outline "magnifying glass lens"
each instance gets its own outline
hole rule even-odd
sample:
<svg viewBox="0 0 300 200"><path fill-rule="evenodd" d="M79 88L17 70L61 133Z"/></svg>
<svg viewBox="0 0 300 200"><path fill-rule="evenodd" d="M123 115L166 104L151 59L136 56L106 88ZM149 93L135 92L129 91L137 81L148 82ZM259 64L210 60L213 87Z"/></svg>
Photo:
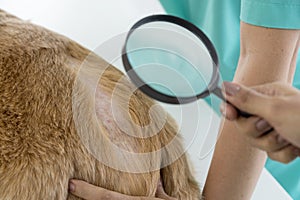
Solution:
<svg viewBox="0 0 300 200"><path fill-rule="evenodd" d="M184 27L169 22L159 21L156 21L144 24L133 30L127 39L126 50L127 57L133 74L134 72L140 80L154 90L164 95L180 98L194 97L206 91L213 75L213 71L214 63L206 47L198 37ZM130 76L131 72L127 70Z"/></svg>

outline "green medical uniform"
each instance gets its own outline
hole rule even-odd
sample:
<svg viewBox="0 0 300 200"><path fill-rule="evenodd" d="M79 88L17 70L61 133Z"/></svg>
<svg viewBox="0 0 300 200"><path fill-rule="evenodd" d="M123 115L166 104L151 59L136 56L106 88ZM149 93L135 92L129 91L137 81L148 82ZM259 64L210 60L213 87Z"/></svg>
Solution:
<svg viewBox="0 0 300 200"><path fill-rule="evenodd" d="M183 18L193 23L206 33L216 47L219 56L220 64L220 69L222 80L232 81L234 75L239 57L240 19L245 22L250 24L267 27L289 29L300 29L300 0L160 0L167 13L173 15ZM300 199L300 159L296 159L295 161L287 165L273 161L267 160L266 167L293 199ZM299 51L295 79L293 84L300 89L300 53ZM213 104L213 107L216 112L220 112L217 104ZM212 99L206 99L209 104Z"/></svg>

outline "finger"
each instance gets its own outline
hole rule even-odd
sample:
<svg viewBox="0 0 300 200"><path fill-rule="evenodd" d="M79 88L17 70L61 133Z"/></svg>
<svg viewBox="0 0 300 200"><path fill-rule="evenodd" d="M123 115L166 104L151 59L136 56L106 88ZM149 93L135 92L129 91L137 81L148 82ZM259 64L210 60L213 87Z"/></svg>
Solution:
<svg viewBox="0 0 300 200"><path fill-rule="evenodd" d="M77 180L71 180L69 184L69 188L71 193L76 196L87 200L100 200L101 197L106 195L105 192L107 192L103 189L87 183L83 181Z"/></svg>
<svg viewBox="0 0 300 200"><path fill-rule="evenodd" d="M261 119L257 117L243 118L241 117L236 120L235 123L236 126L241 133L251 138L256 138L262 136L264 133L272 128L268 123Z"/></svg>
<svg viewBox="0 0 300 200"><path fill-rule="evenodd" d="M235 84L237 83L224 82L223 85L223 91L224 89L226 99L235 106L241 110L250 113L254 115L260 116L264 118L268 118L270 111L273 108L270 105L271 100L269 96L259 93L254 90L241 85Z"/></svg>
<svg viewBox="0 0 300 200"><path fill-rule="evenodd" d="M111 191L92 185L80 180L71 180L69 184L69 189L72 194L78 197L88 200L101 200L110 199L121 200L128 199L128 196L124 195Z"/></svg>
<svg viewBox="0 0 300 200"><path fill-rule="evenodd" d="M222 103L220 106L220 110L222 114L226 119L231 121L237 119L238 117L238 113L236 109L237 108L235 108L231 105L227 103Z"/></svg>
<svg viewBox="0 0 300 200"><path fill-rule="evenodd" d="M268 153L269 158L276 161L284 163L286 163L286 164L292 161L299 156L299 155L295 152L300 151L294 147L295 146L290 145L277 152L272 152Z"/></svg>
<svg viewBox="0 0 300 200"><path fill-rule="evenodd" d="M273 128L271 126L267 121L263 119L259 119L255 124L255 126L256 130L263 133L264 134L271 132ZM262 135L257 135L257 137L261 136Z"/></svg>
<svg viewBox="0 0 300 200"><path fill-rule="evenodd" d="M286 147L290 145L289 142L281 138L277 132L275 131L273 131L269 133L260 137L251 139L250 142L255 147L267 152L276 152L281 150Z"/></svg>

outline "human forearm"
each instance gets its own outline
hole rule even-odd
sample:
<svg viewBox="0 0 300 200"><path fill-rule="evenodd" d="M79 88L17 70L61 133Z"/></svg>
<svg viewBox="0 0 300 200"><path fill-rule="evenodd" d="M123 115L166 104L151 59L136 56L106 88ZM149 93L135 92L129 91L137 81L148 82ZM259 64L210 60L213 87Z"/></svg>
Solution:
<svg viewBox="0 0 300 200"><path fill-rule="evenodd" d="M204 194L207 200L230 200L250 199L251 195L261 171L264 165L266 157L266 154L250 146L245 137L239 133L232 122L226 121L223 128L217 144L207 180L205 185Z"/></svg>
<svg viewBox="0 0 300 200"><path fill-rule="evenodd" d="M251 147L245 136L241 132L237 130L233 123L225 122L224 126L221 130L221 135L218 141L205 187L204 194L208 200L228 199L232 200L239 199L250 199L255 186L266 159L266 154L258 150ZM299 38L299 31L272 29L258 27L242 23L241 26L241 53L237 70L233 81L249 86L256 85L269 82L280 81L288 82L293 75L294 71L294 67L295 52L297 49L297 41Z"/></svg>

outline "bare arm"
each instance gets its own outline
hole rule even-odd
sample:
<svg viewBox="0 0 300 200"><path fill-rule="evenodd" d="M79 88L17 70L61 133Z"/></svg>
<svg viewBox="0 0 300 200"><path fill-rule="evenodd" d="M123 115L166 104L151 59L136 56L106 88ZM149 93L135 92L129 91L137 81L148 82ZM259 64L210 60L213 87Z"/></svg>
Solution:
<svg viewBox="0 0 300 200"><path fill-rule="evenodd" d="M278 81L291 82L294 74L297 52L299 45L300 30L288 30L272 29L254 26L241 22L241 52L237 70L233 81L249 86L258 85L264 83ZM231 200L250 199L262 169L266 160L266 153L251 147L244 135L238 131L232 122L225 121L224 126L220 133L221 134L217 144L212 162L204 190L205 197L209 200L229 199Z"/></svg>

